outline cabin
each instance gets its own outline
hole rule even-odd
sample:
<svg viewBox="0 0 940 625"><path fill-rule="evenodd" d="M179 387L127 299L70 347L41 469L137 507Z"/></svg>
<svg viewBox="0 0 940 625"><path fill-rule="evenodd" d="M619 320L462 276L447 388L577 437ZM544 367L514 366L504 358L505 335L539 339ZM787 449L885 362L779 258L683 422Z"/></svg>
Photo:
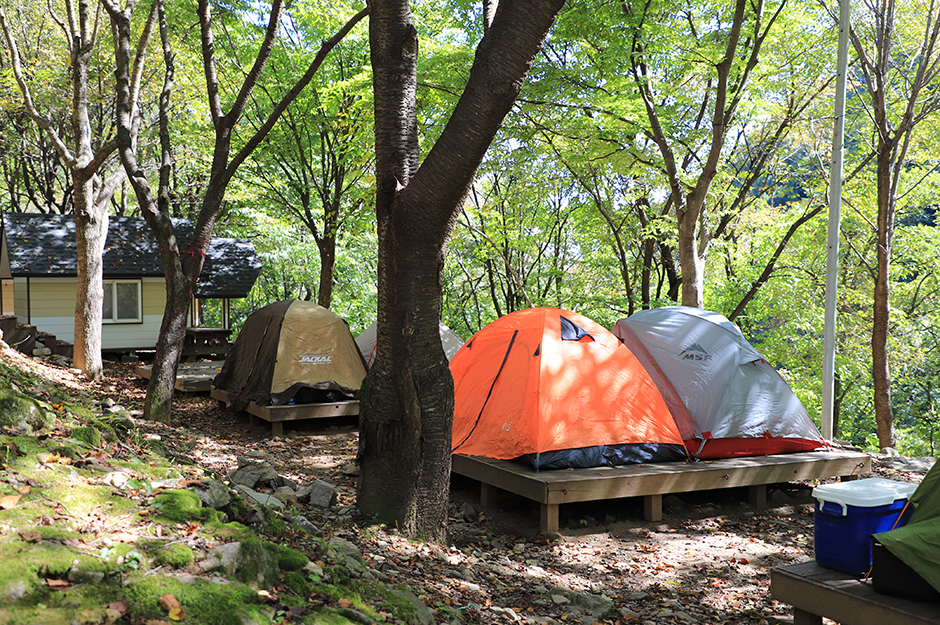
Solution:
<svg viewBox="0 0 940 625"><path fill-rule="evenodd" d="M74 342L74 315L77 284L75 223L72 215L22 213L2 214L2 230L0 234L0 310L5 315L15 317L18 324L35 326L41 334L54 335L59 341ZM103 257L104 292L102 342L102 351L125 351L153 349L157 341L165 308L165 282L157 243L145 219L136 217L111 217ZM224 329L229 329L228 300L247 296L261 271L261 263L250 240L218 238L210 242L203 270L193 290L193 314L189 324L198 325L198 300L222 299ZM181 249L194 234L189 220L173 219Z"/></svg>

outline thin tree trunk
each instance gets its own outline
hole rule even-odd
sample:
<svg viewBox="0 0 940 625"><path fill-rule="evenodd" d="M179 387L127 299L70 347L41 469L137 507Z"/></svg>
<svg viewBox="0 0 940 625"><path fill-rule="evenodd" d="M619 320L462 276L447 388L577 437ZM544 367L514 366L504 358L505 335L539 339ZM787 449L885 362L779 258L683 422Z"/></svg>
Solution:
<svg viewBox="0 0 940 625"><path fill-rule="evenodd" d="M329 308L331 304L336 258L336 242L335 237L329 236L318 242L320 262L319 282L317 303L325 308Z"/></svg>
<svg viewBox="0 0 940 625"><path fill-rule="evenodd" d="M877 255L877 268L873 296L873 322L871 342L875 414L880 448L895 447L895 439L892 407L891 402L891 380L888 349L888 340L890 316L890 262L893 239L895 203L891 193L891 173L892 165L890 157L893 152L890 147L882 144L877 161L878 212Z"/></svg>

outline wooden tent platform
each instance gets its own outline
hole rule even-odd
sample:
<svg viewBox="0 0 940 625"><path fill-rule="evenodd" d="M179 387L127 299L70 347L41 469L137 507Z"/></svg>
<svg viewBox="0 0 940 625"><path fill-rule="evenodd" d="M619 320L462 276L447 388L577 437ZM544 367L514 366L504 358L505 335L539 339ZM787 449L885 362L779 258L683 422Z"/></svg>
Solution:
<svg viewBox="0 0 940 625"><path fill-rule="evenodd" d="M182 392L189 393L206 392L210 391L212 382L221 369L224 361L199 361L195 362L179 362L175 384L175 389ZM142 365L135 368L135 372L138 376L149 380L152 376L152 365Z"/></svg>
<svg viewBox="0 0 940 625"><path fill-rule="evenodd" d="M244 409L249 416L252 425L256 424L256 419L262 419L271 423L272 436L283 436L283 422L300 420L346 416L354 416L359 414L359 400L350 400L340 402L308 404L297 404L274 406L260 406L252 402ZM227 406L229 406L228 398L225 391L212 387L210 391L211 396Z"/></svg>
<svg viewBox="0 0 940 625"><path fill-rule="evenodd" d="M771 569L771 595L773 599L792 605L794 609L793 625L822 625L824 616L838 622L855 625L887 625L894 624L917 625L940 624L940 604L922 602L878 593L874 590L871 580L860 580L857 576L820 566L813 561Z"/></svg>
<svg viewBox="0 0 940 625"><path fill-rule="evenodd" d="M662 496L666 494L748 486L750 504L757 506L766 505L766 485L798 480L835 477L852 479L871 472L871 459L868 454L848 451L812 451L801 453L717 460L694 463L677 462L578 469L536 471L532 466L516 462L461 455L453 455L452 472L481 482L481 504L485 508L495 505L497 493L504 490L541 503L540 524L542 532L557 532L559 525L559 504L640 496L644 498L644 516L649 522L662 520Z"/></svg>

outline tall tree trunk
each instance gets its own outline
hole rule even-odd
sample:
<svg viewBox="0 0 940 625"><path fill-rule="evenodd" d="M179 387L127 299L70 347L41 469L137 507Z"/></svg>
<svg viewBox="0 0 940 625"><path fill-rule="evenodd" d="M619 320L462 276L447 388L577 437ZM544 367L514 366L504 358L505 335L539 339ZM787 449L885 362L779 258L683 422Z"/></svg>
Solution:
<svg viewBox="0 0 940 625"><path fill-rule="evenodd" d="M699 220L703 204L689 197L684 207L677 211L678 221L678 246L682 276L681 301L682 305L698 308L704 308L704 279L705 255L700 253Z"/></svg>
<svg viewBox="0 0 940 625"><path fill-rule="evenodd" d="M370 20L370 39L375 99L376 203L379 243L378 270L378 309L376 359L363 392L358 460L361 466L358 496L359 508L397 525L405 534L439 542L445 539L449 485L453 385L439 333L444 246L484 154L519 93L524 78L564 0L501 0L492 24L478 47L468 84L440 138L419 169L415 96L418 43L407 0L374 0Z"/></svg>
<svg viewBox="0 0 940 625"><path fill-rule="evenodd" d="M893 150L882 142L877 159L878 216L877 229L877 268L873 296L873 322L871 342L875 414L880 448L896 447L891 398L891 380L888 350L888 341L890 314L890 265L895 215L895 199L892 193L891 175Z"/></svg>
<svg viewBox="0 0 940 625"><path fill-rule="evenodd" d="M73 176L75 205L76 253L77 286L76 297L73 352L73 363L87 378L94 379L101 375L103 367L102 357L103 283L103 255L108 229L107 202L102 207L95 202L93 178L82 180L80 176Z"/></svg>
<svg viewBox="0 0 940 625"><path fill-rule="evenodd" d="M888 346L890 323L890 267L899 183L915 126L940 110L940 91L936 88L940 75L940 65L937 61L937 44L940 39L940 21L935 4L925 8L924 29L918 41L910 39L913 31L897 37L895 20L896 6L892 1L869 6L871 23L875 25L875 36L862 41L853 27L848 32L859 60L858 65L871 98L871 115L878 143L875 153L878 209L877 228L877 261L874 273L872 345L872 370L875 415L880 448L895 447L895 438L891 394L891 382ZM912 62L899 64L894 61L899 58L910 58ZM873 43L873 48L870 52L865 46Z"/></svg>

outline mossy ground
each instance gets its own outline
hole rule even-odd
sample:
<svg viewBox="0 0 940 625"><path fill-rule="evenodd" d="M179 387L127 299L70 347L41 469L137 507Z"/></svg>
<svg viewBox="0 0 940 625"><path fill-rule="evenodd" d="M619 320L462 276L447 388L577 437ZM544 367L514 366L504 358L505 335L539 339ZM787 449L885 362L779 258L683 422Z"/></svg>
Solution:
<svg viewBox="0 0 940 625"><path fill-rule="evenodd" d="M0 388L14 382L18 388L43 388L40 404L57 418L51 429L33 437L0 430L0 498L8 497L0 512L0 625L100 624L106 621L109 604L126 606L125 621L137 622L147 618L165 622L169 615L158 599L168 593L178 599L188 625L243 625L245 617L260 625L284 622L284 605L309 606L291 623L344 625L362 620L342 615L349 607L385 623L407 623L414 616L414 607L376 582L354 577L341 566L342 558L330 557L326 542L313 540L308 554L287 547L280 542L298 531L289 519L266 507L255 511L260 521L251 527L229 519L246 517L253 508L238 498L224 512L206 507L190 488L165 489L163 482L182 478L209 479L199 467L183 464L162 446L126 435L119 441L106 418L95 414L90 396L66 390L35 379L0 359ZM256 560L267 558L277 562L280 575L265 580L267 592L260 592L242 581L193 569L209 548L227 542L240 542ZM332 562L313 574L304 568L313 558ZM257 571L248 570L237 577L258 577ZM287 593L283 606L276 598L279 590Z"/></svg>

